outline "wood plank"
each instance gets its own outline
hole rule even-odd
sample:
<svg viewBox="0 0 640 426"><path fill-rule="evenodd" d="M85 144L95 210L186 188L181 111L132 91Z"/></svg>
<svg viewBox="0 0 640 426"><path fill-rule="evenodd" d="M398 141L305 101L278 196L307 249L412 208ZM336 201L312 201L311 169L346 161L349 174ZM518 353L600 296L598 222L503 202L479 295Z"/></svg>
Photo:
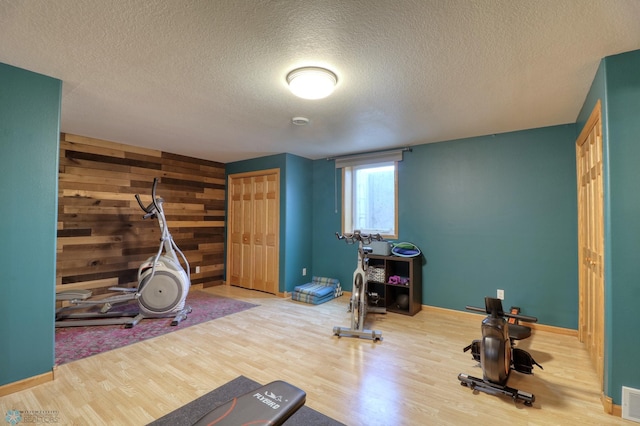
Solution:
<svg viewBox="0 0 640 426"><path fill-rule="evenodd" d="M73 142L62 140L60 143L60 147L65 150L66 158L73 158L73 153L77 152L82 153L93 154L101 156L114 157L124 159L124 151L106 146L90 145L82 143Z"/></svg>
<svg viewBox="0 0 640 426"><path fill-rule="evenodd" d="M166 152L162 152L162 156L165 161L165 164L170 165L178 165L182 164L187 166L193 164L202 167L202 166L211 168L220 169L220 168L224 169L224 164L222 163L209 160L200 159Z"/></svg>
<svg viewBox="0 0 640 426"><path fill-rule="evenodd" d="M122 177L114 175L111 177L98 176L86 175L74 175L65 173L61 173L59 176L59 182L63 183L66 182L80 182L84 184L111 185L117 187L128 186L129 182L127 179L123 179Z"/></svg>
<svg viewBox="0 0 640 426"><path fill-rule="evenodd" d="M170 222L168 219L167 223L170 228L173 227L183 226L186 227L225 227L225 221L188 221L180 222L172 220Z"/></svg>
<svg viewBox="0 0 640 426"><path fill-rule="evenodd" d="M102 148L106 147L125 152L131 152L145 155L151 157L162 157L162 152L158 150L128 145L110 141L70 134L67 133L62 135L62 140L68 142L72 142L80 144Z"/></svg>
<svg viewBox="0 0 640 426"><path fill-rule="evenodd" d="M64 152L61 152L61 156L59 160L59 164L61 168L60 172L67 173L67 168L71 167L98 170L109 170L113 172L130 173L132 168L130 165L109 163L104 163L76 158L67 158Z"/></svg>
<svg viewBox="0 0 640 426"><path fill-rule="evenodd" d="M185 179L194 178L193 170L188 169L185 173L181 170L175 171L162 169L160 170L131 166L131 172L141 176L146 176L148 181L152 181L153 177L164 178ZM224 184L224 179L209 177L205 175L199 175L199 177L203 182L218 183ZM197 173L201 173L199 170Z"/></svg>
<svg viewBox="0 0 640 426"><path fill-rule="evenodd" d="M65 237L57 239L57 243L58 247L62 247L74 245L93 244L98 244L118 242L122 239L117 236L89 236L87 237Z"/></svg>
<svg viewBox="0 0 640 426"><path fill-rule="evenodd" d="M74 189L64 189L61 193L63 197L76 198L84 198L100 200L116 200L131 201L132 195L128 193L112 192L106 192L86 190ZM146 195L141 195L142 201L150 201L151 197Z"/></svg>

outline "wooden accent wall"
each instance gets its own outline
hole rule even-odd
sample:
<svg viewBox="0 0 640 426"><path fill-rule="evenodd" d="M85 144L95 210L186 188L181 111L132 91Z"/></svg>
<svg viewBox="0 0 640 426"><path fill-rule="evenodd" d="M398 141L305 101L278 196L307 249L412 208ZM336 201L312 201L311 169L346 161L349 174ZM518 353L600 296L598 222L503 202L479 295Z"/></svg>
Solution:
<svg viewBox="0 0 640 426"><path fill-rule="evenodd" d="M151 200L151 190L154 177L160 178L156 194L165 200L164 207L170 233L191 264L191 284L206 287L223 284L224 268L225 195L225 164L69 134L61 134L60 152L56 290L83 288L93 290L95 294L107 293L108 287L117 285L133 287L137 286L137 269L142 262L157 252L159 246L160 230L156 219L143 220L143 214L134 195L139 193L146 206Z"/></svg>

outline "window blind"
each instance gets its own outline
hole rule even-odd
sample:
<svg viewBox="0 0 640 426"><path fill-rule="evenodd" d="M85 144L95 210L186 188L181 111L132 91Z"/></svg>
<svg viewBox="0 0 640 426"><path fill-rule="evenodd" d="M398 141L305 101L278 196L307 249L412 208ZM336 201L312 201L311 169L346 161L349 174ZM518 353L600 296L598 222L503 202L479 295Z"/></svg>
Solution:
<svg viewBox="0 0 640 426"><path fill-rule="evenodd" d="M335 168L351 167L385 162L398 161L402 161L403 157L403 153L407 148L383 151L349 155L334 158L335 162Z"/></svg>

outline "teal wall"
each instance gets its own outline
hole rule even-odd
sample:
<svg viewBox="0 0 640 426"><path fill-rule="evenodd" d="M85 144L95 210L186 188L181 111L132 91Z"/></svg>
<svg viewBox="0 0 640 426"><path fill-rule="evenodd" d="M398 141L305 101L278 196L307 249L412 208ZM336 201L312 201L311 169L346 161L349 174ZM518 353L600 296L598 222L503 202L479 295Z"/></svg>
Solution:
<svg viewBox="0 0 640 426"><path fill-rule="evenodd" d="M312 217L312 161L301 157L287 154L286 171L287 176L286 185L286 222L284 236L287 245L284 283L286 292L292 292L295 286L311 281L312 257L311 239ZM306 276L302 275L304 267L306 271Z"/></svg>
<svg viewBox="0 0 640 426"><path fill-rule="evenodd" d="M54 363L54 318L58 163L60 107L62 81L3 64L0 64L0 233L3 239L0 267L2 274L0 311L0 386L51 371Z"/></svg>
<svg viewBox="0 0 640 426"><path fill-rule="evenodd" d="M311 190L312 164L310 160L289 154L280 154L243 161L235 162L226 164L226 175L270 169L280 169L280 248L279 271L279 292L292 291L295 286L310 281L311 267L311 251L309 230L312 215L311 208L312 194ZM302 275L302 268L307 268L307 277Z"/></svg>
<svg viewBox="0 0 640 426"><path fill-rule="evenodd" d="M606 361L607 374L605 391L617 404L621 404L621 386L640 388L640 369L637 364L640 342L638 335L640 328L640 312L638 305L640 296L640 50L605 58L605 69L607 109L606 115L607 119L606 150L608 154L608 190L609 214L605 217L608 247L607 277L610 281L605 289L608 309L607 339L606 346L609 357Z"/></svg>
<svg viewBox="0 0 640 426"><path fill-rule="evenodd" d="M343 241L336 239L336 232L341 232L342 222L341 214L342 196L342 176L341 169L335 170L335 161L317 160L313 162L313 212L312 225L313 233L312 244L313 264L312 269L314 275L338 278L344 290L351 291L353 273L357 263L357 245L348 245Z"/></svg>
<svg viewBox="0 0 640 426"><path fill-rule="evenodd" d="M485 296L495 295L497 289L505 290L505 304L520 306L525 313L537 316L542 324L577 329L577 236L575 148L576 129L573 124L483 137L415 146L399 164L399 240L412 242L420 247L426 259L423 269L423 304L464 311L466 305L482 305ZM340 213L335 213L333 163L318 159L314 164L313 274L336 276L347 290L351 289L351 277L356 261L355 250L336 240L333 233L340 230ZM339 173L336 187L341 188Z"/></svg>

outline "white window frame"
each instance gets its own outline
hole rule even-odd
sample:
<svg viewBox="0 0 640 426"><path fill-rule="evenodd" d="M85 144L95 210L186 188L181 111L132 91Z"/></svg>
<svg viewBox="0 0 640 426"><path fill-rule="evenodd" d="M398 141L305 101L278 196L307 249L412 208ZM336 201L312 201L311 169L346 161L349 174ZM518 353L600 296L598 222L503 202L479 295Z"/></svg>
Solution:
<svg viewBox="0 0 640 426"><path fill-rule="evenodd" d="M353 233L353 215L354 191L355 191L353 175L355 170L359 169L372 168L384 166L393 166L394 170L394 194L393 205L394 211L393 228L390 233L385 230L358 229L364 233L379 233L386 239L398 239L398 161L385 161L374 163L356 164L342 167L343 170L342 175L342 193L342 233Z"/></svg>

